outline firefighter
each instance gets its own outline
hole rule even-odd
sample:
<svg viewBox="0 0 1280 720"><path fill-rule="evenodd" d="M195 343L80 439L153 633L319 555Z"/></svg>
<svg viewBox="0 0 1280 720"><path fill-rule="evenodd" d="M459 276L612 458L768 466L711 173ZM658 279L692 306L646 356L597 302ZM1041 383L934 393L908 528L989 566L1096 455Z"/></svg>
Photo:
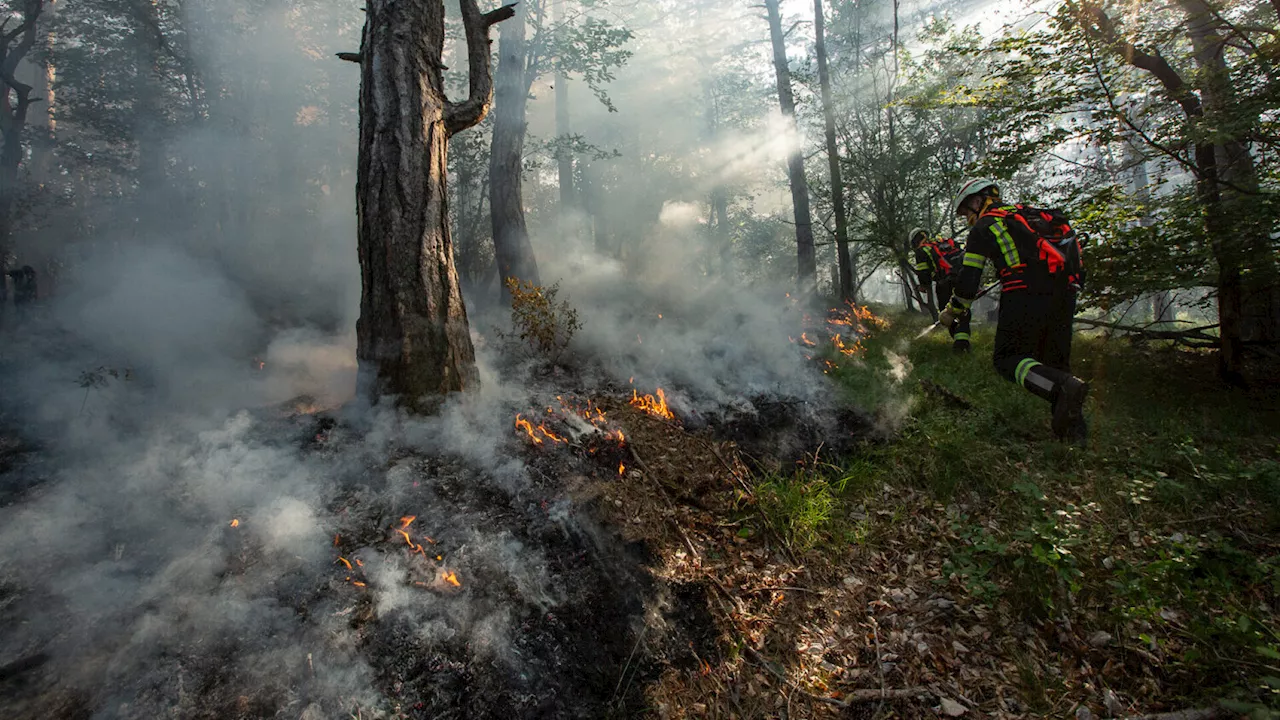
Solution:
<svg viewBox="0 0 1280 720"><path fill-rule="evenodd" d="M914 267L919 287L926 293L930 287L934 290L934 306L941 311L952 296L962 260L963 251L953 238L939 238L931 240L924 228L916 228L909 234L909 245L914 248ZM970 349L970 315L964 314L947 326L953 341L953 350L957 353L967 353Z"/></svg>
<svg viewBox="0 0 1280 720"><path fill-rule="evenodd" d="M953 211L970 225L961 269L951 301L939 317L944 324L968 315L987 261L993 263L1002 286L993 361L998 373L1052 404L1052 428L1057 437L1082 445L1088 436L1083 407L1089 386L1069 371L1076 293L1083 272L1079 266L1078 245L1073 263L1023 223L1017 222L1017 207L1002 202L996 181L976 178L965 183L955 197Z"/></svg>

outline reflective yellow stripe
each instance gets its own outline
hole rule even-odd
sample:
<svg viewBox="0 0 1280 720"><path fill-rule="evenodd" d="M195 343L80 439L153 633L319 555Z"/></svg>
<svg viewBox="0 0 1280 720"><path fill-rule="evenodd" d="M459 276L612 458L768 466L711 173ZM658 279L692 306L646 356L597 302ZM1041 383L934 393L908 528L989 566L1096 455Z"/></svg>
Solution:
<svg viewBox="0 0 1280 720"><path fill-rule="evenodd" d="M994 223L991 225L991 229L996 238L1007 266L1011 268L1020 264L1019 254L1013 239L1009 233L1003 218L996 218Z"/></svg>
<svg viewBox="0 0 1280 720"><path fill-rule="evenodd" d="M1024 387L1027 376L1032 368L1041 365L1041 363L1031 358L1027 358L1019 363L1015 371L1015 381Z"/></svg>
<svg viewBox="0 0 1280 720"><path fill-rule="evenodd" d="M915 264L914 269L918 271L922 271L930 269L930 264L927 262L922 262Z"/></svg>
<svg viewBox="0 0 1280 720"><path fill-rule="evenodd" d="M986 257L980 254L966 252L963 261L964 266L982 269L985 265Z"/></svg>
<svg viewBox="0 0 1280 720"><path fill-rule="evenodd" d="M966 340L970 340L970 333L956 333L952 338L957 341Z"/></svg>

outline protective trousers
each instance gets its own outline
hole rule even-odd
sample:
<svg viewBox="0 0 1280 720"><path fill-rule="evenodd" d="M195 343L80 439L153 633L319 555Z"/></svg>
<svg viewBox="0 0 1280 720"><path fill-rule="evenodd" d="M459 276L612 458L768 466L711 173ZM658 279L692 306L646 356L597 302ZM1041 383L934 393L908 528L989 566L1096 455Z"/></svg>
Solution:
<svg viewBox="0 0 1280 720"><path fill-rule="evenodd" d="M1006 293L1001 296L997 330L994 343L993 362L998 372L1007 379L1017 383L1029 391L1051 402L1055 400L1058 388L1071 377L1070 362L1072 338L1072 323L1075 312L1075 293L1063 289L1051 294L1033 294L1023 291Z"/></svg>
<svg viewBox="0 0 1280 720"><path fill-rule="evenodd" d="M939 309L944 308L949 302L953 295L955 287L955 278L953 274L938 280L935 285L935 292ZM971 314L967 313L958 318L949 331L954 342L970 342Z"/></svg>

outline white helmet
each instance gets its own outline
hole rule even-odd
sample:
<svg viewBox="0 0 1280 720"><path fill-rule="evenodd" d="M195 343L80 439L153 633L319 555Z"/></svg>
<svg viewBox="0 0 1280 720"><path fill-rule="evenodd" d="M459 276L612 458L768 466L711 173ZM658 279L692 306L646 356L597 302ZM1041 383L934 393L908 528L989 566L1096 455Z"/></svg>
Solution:
<svg viewBox="0 0 1280 720"><path fill-rule="evenodd" d="M908 238L908 246L914 246L914 242L917 235L922 235L928 236L928 231L920 226L910 231Z"/></svg>
<svg viewBox="0 0 1280 720"><path fill-rule="evenodd" d="M959 214L960 207L967 198L988 189L994 188L998 196L999 191L996 181L988 178L979 178L977 179L972 179L964 183L956 195L953 202L953 214Z"/></svg>

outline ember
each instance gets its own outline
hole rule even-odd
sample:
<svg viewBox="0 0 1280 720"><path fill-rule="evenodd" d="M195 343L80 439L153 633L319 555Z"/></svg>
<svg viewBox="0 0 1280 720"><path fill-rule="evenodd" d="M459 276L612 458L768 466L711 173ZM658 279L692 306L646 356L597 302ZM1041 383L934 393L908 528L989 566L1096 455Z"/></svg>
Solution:
<svg viewBox="0 0 1280 720"><path fill-rule="evenodd" d="M239 527L240 523L241 522L237 519L233 519L230 523L230 527L235 528Z"/></svg>
<svg viewBox="0 0 1280 720"><path fill-rule="evenodd" d="M455 587L461 587L461 583L457 578L456 573L450 571L448 572L442 573L442 579L446 582Z"/></svg>

